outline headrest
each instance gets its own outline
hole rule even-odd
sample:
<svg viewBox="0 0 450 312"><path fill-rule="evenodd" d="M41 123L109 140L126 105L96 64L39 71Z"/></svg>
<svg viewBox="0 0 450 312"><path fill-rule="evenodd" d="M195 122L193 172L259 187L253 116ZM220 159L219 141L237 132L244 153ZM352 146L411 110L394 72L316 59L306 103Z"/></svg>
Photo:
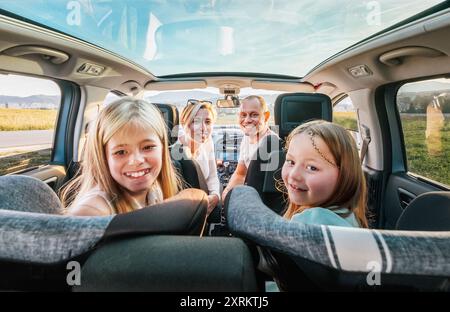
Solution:
<svg viewBox="0 0 450 312"><path fill-rule="evenodd" d="M275 123L279 128L279 132L280 138L284 140L287 135L296 127L301 124L311 120L320 119L332 121L332 106L330 98L323 94L297 93L287 93L278 95L275 102L274 113Z"/></svg>
<svg viewBox="0 0 450 312"><path fill-rule="evenodd" d="M161 203L140 209L136 211L113 216L91 217L56 215L18 211L0 210L0 261L40 263L56 263L70 259L90 251L102 241L109 241L116 238L157 234L190 235L200 235L206 219L207 196L203 191L195 189L187 189Z"/></svg>
<svg viewBox="0 0 450 312"><path fill-rule="evenodd" d="M90 251L100 241L104 234L105 230L113 216L97 217L79 217L26 212L18 211L0 210L0 249L0 260L10 262L45 263L49 264L62 262Z"/></svg>
<svg viewBox="0 0 450 312"><path fill-rule="evenodd" d="M170 145L175 143L177 141L178 137L178 128L174 126L178 126L179 122L179 113L177 107L174 105L169 104L151 103L154 105L160 110L162 114L167 126L169 131L168 134Z"/></svg>
<svg viewBox="0 0 450 312"><path fill-rule="evenodd" d="M246 186L239 186L232 189L227 197L225 208L225 214L228 226L232 233L251 240L258 244L289 255L342 271L357 272L369 272L372 268L367 264L375 262L380 265L381 273L390 274L396 274L436 276L450 276L450 232L424 232L375 230L319 225L311 225L288 220L278 215L263 204L257 193L253 188Z"/></svg>
<svg viewBox="0 0 450 312"><path fill-rule="evenodd" d="M0 209L31 212L50 214L62 214L62 206L60 201L55 192L47 184L40 180L33 177L19 175L1 176L0 179Z"/></svg>
<svg viewBox="0 0 450 312"><path fill-rule="evenodd" d="M417 197L408 205L399 218L397 222L396 229L401 230L439 231L450 231L450 192L430 192L428 193L422 194Z"/></svg>

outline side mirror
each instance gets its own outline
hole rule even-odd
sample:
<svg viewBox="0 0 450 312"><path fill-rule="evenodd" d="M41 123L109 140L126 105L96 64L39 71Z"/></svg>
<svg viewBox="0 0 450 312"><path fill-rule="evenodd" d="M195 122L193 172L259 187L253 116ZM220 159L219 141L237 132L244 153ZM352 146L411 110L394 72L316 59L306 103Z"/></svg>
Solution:
<svg viewBox="0 0 450 312"><path fill-rule="evenodd" d="M240 106L240 103L238 97L227 97L224 99L217 99L216 104L217 107L222 108L236 108Z"/></svg>

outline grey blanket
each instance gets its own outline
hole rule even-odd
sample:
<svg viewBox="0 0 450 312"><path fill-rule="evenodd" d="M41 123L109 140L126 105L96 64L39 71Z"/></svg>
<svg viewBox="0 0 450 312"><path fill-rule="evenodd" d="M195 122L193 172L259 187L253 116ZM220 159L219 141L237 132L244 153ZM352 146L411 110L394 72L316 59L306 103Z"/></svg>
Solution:
<svg viewBox="0 0 450 312"><path fill-rule="evenodd" d="M232 191L226 211L227 222L230 230L237 235L250 239L262 246L268 247L288 255L304 258L329 267L345 271L358 272L378 271L389 274L407 274L439 276L450 276L450 232L428 232L373 230L365 229L318 225L311 225L289 221L278 215L263 204L256 190L247 186L239 186Z"/></svg>

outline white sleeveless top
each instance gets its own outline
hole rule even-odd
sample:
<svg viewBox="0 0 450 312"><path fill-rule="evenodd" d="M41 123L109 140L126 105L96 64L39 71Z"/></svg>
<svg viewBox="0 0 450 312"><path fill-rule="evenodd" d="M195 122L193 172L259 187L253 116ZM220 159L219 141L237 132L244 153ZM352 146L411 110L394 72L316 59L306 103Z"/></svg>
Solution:
<svg viewBox="0 0 450 312"><path fill-rule="evenodd" d="M74 206L83 202L90 198L98 196L104 199L105 202L108 206L111 215L115 215L114 207L112 203L114 199L110 198L110 196L105 192L100 190L98 185L91 190L84 194L81 198L77 198L75 202L74 201ZM156 181L149 191L147 195L147 201L148 205L153 205L159 203L163 201L163 194L159 185ZM135 200L136 206L140 206L139 205Z"/></svg>

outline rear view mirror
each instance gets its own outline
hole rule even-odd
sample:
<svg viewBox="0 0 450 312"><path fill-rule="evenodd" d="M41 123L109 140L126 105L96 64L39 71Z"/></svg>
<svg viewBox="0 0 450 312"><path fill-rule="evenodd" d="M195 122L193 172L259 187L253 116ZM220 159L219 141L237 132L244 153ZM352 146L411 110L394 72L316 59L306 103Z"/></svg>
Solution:
<svg viewBox="0 0 450 312"><path fill-rule="evenodd" d="M236 108L240 106L240 103L238 98L236 97L228 97L224 99L217 99L216 104L217 107L222 108Z"/></svg>

